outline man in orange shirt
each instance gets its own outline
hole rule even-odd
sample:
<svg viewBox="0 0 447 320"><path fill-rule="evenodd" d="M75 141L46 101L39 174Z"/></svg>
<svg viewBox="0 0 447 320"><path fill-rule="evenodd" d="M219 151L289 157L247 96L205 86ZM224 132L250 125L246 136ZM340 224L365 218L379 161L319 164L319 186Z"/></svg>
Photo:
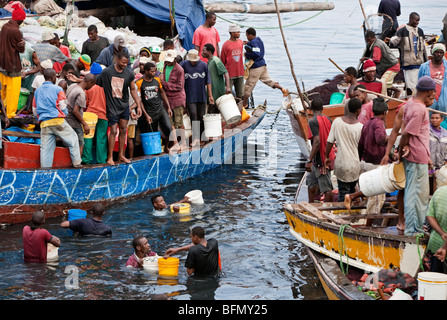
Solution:
<svg viewBox="0 0 447 320"><path fill-rule="evenodd" d="M95 84L92 88L86 91L87 105L87 112L92 112L98 116L98 121L96 125L94 138L90 139L84 139L84 148L82 156L82 161L87 164L92 163L93 161L93 156L92 149L94 141L96 141L96 163L105 163L107 159L107 152L108 148L107 143L107 134L108 122L106 114L106 102L103 88ZM101 73L102 69L99 64L94 62L91 66L90 73L97 75Z"/></svg>

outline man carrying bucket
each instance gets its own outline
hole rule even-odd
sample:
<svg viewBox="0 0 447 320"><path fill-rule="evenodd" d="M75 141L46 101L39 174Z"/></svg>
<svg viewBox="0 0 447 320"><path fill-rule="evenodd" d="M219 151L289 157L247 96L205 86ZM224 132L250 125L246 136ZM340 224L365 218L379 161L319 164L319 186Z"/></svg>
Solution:
<svg viewBox="0 0 447 320"><path fill-rule="evenodd" d="M105 208L101 203L97 203L91 208L92 214L92 218L79 219L68 221L63 221L59 227L68 228L74 232L78 232L80 236L94 235L99 236L112 236L112 231L111 227L103 223L103 217L105 213Z"/></svg>
<svg viewBox="0 0 447 320"><path fill-rule="evenodd" d="M398 157L399 161L403 158L406 179L404 200L405 218L405 235L411 236L415 233L423 232L423 226L426 216L429 197L429 175L428 166L430 162L430 122L427 108L433 104L436 97L436 82L428 76L424 76L420 78L416 87L417 91L416 95L410 98L405 106L403 119L405 127L400 140Z"/></svg>
<svg viewBox="0 0 447 320"><path fill-rule="evenodd" d="M204 228L198 226L191 229L191 236L192 244L177 248L171 248L166 251L164 258L165 258L180 251L188 251L188 255L185 264L188 275L192 275L202 277L220 277L221 273L220 253L218 246L218 242L215 238L205 239L205 232Z"/></svg>

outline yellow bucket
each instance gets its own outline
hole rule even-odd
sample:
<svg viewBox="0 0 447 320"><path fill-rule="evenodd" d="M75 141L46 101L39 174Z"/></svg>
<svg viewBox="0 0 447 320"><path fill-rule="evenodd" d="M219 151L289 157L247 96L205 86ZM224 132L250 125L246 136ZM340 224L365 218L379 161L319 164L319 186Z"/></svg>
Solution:
<svg viewBox="0 0 447 320"><path fill-rule="evenodd" d="M179 260L178 258L174 257L168 257L167 259L163 258L159 258L158 260L159 276L171 277L175 277L178 276Z"/></svg>
<svg viewBox="0 0 447 320"><path fill-rule="evenodd" d="M241 122L243 122L247 121L250 117L250 116L247 111L246 111L244 107L242 107L241 120Z"/></svg>
<svg viewBox="0 0 447 320"><path fill-rule="evenodd" d="M182 214L186 214L190 213L190 208L191 208L189 203L179 203L177 204L172 204L170 207L171 212L174 212Z"/></svg>
<svg viewBox="0 0 447 320"><path fill-rule="evenodd" d="M96 114L89 112L84 112L83 114L83 118L84 120L88 125L90 129L90 131L88 135L84 134L84 138L93 138L94 136L96 125L98 120L98 116Z"/></svg>

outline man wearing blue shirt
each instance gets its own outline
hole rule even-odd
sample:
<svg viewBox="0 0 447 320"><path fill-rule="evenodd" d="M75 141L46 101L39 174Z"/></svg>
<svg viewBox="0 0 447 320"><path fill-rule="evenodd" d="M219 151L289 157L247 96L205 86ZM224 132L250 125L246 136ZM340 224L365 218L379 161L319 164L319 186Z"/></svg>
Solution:
<svg viewBox="0 0 447 320"><path fill-rule="evenodd" d="M266 63L264 59L264 53L265 53L263 41L258 37L256 35L256 30L253 28L248 28L246 31L246 35L248 42L246 42L245 49L246 50L245 57L248 60L253 60L253 63L250 68L248 77L246 80L244 90L243 105L246 109L248 100L259 79L265 84L273 88L280 89L283 93L284 97L289 96L289 91L279 85L279 83L270 78L267 69Z"/></svg>

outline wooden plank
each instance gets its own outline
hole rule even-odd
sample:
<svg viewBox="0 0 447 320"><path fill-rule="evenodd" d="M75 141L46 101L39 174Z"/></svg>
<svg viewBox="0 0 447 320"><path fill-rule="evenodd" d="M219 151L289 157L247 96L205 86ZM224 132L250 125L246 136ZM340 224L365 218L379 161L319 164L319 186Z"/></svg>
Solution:
<svg viewBox="0 0 447 320"><path fill-rule="evenodd" d="M398 218L398 214L376 214L378 215L372 214L359 214L357 215L341 215L340 218L348 220L361 219L387 219Z"/></svg>
<svg viewBox="0 0 447 320"><path fill-rule="evenodd" d="M305 201L303 201L298 204L300 206L307 212L322 220L326 219L338 224L349 224L349 222L326 213L321 211L311 204Z"/></svg>

